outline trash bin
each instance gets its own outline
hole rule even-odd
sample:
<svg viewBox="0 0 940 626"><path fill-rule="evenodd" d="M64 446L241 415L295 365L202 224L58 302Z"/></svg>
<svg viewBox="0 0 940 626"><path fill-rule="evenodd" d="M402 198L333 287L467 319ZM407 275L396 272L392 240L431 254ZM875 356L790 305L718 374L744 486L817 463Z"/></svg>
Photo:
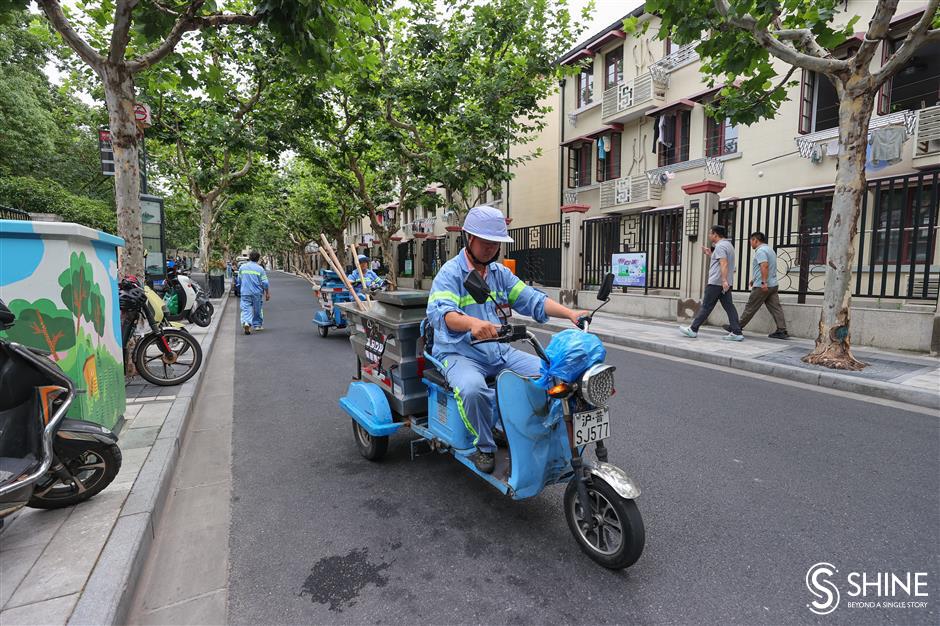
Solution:
<svg viewBox="0 0 940 626"><path fill-rule="evenodd" d="M359 363L362 380L375 383L384 390L392 410L401 415L411 415L420 413L427 408L427 390L421 381L423 358L418 351L420 325L426 314L428 291L400 290L393 292L379 292L368 311L360 311L354 302L337 304L350 321L350 341Z"/></svg>
<svg viewBox="0 0 940 626"><path fill-rule="evenodd" d="M208 291L210 299L221 298L224 294L224 289L225 271L220 269L213 269L209 271L208 282Z"/></svg>
<svg viewBox="0 0 940 626"><path fill-rule="evenodd" d="M0 296L17 317L16 325L2 333L13 341L48 352L50 357L71 379L80 393L73 402L67 416L94 422L112 429L125 412L125 380L118 296L117 247L124 245L123 239L73 223L0 220Z"/></svg>

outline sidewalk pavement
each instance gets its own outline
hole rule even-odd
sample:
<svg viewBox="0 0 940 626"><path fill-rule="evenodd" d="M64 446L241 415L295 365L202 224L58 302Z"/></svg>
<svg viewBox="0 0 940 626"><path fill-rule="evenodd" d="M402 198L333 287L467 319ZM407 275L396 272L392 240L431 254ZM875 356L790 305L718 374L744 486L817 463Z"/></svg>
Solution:
<svg viewBox="0 0 940 626"><path fill-rule="evenodd" d="M7 626L22 625L109 624L120 621L133 593L133 583L147 554L190 412L201 381L215 335L224 313L228 290L222 299L212 300L217 310L209 327L188 326L203 348L203 365L194 377L181 386L163 387L151 385L136 376L126 387L127 400L125 421L118 432L123 464L113 483L95 497L76 506L55 510L24 509L7 522L0 538L0 624Z"/></svg>
<svg viewBox="0 0 940 626"><path fill-rule="evenodd" d="M727 333L718 327L703 326L695 339L682 336L678 330L679 323L626 317L597 313L591 328L604 342L738 369L865 395L937 409L940 408L940 358L868 348L853 349L853 355L870 365L860 372L840 371L804 363L799 359L813 349L814 341L805 339L773 340L764 335L745 332L745 341L732 342L721 339ZM541 328L556 330L572 327L566 322L552 320Z"/></svg>

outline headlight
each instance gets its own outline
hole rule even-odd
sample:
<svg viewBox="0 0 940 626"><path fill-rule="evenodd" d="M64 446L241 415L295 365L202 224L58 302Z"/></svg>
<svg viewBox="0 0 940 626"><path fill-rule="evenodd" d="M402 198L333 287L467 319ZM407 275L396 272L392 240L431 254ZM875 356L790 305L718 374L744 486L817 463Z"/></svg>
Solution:
<svg viewBox="0 0 940 626"><path fill-rule="evenodd" d="M583 399L590 404L597 407L606 407L614 391L614 366L603 364L597 364L588 369L582 376L579 383L579 390Z"/></svg>

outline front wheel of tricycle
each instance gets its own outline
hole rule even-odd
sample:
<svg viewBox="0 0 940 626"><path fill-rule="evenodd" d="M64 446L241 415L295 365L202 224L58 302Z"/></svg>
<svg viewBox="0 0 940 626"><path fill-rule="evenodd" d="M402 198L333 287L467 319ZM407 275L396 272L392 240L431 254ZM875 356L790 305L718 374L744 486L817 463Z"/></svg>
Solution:
<svg viewBox="0 0 940 626"><path fill-rule="evenodd" d="M365 458L372 461L378 461L387 453L389 436L373 436L366 430L353 418L352 425L355 440L360 453Z"/></svg>
<svg viewBox="0 0 940 626"><path fill-rule="evenodd" d="M645 543L645 530L641 515L634 501L620 496L609 484L597 477L592 477L586 487L591 504L592 520L585 520L578 492L576 479L569 482L564 495L564 510L569 529L583 551L593 560L604 567L617 570L628 567L635 563L642 554Z"/></svg>
<svg viewBox="0 0 940 626"><path fill-rule="evenodd" d="M318 324L318 332L320 337L324 338L328 336L328 327L324 326L319 326Z"/></svg>

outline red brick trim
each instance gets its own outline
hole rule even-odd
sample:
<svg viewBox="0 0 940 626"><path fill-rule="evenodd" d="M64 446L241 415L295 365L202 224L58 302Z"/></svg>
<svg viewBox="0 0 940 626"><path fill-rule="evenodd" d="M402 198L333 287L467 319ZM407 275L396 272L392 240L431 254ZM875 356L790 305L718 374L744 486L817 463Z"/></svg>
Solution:
<svg viewBox="0 0 940 626"><path fill-rule="evenodd" d="M707 180L682 186L682 190L688 195L696 195L704 193L719 193L726 187L726 183L719 181Z"/></svg>
<svg viewBox="0 0 940 626"><path fill-rule="evenodd" d="M576 204L570 204L561 206L561 213L585 213L590 210L590 205Z"/></svg>
<svg viewBox="0 0 940 626"><path fill-rule="evenodd" d="M449 232L460 232L463 228L459 226L453 226L447 225L449 226L445 226L445 230Z"/></svg>

